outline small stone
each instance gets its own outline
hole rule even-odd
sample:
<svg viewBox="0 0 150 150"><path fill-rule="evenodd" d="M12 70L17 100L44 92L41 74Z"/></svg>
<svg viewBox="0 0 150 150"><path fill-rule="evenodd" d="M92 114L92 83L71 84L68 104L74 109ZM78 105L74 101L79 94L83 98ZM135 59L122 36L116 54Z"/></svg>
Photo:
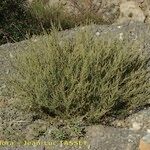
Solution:
<svg viewBox="0 0 150 150"><path fill-rule="evenodd" d="M0 88L1 89L5 89L6 87L6 85L4 83Z"/></svg>
<svg viewBox="0 0 150 150"><path fill-rule="evenodd" d="M150 129L147 129L147 133L150 133Z"/></svg>
<svg viewBox="0 0 150 150"><path fill-rule="evenodd" d="M125 122L120 120L121 121L117 121L116 123L117 127L123 127L125 124Z"/></svg>
<svg viewBox="0 0 150 150"><path fill-rule="evenodd" d="M119 123L118 121L117 126L120 127L121 125L120 121Z"/></svg>
<svg viewBox="0 0 150 150"><path fill-rule="evenodd" d="M98 32L96 32L96 35L99 36L101 34Z"/></svg>
<svg viewBox="0 0 150 150"><path fill-rule="evenodd" d="M10 53L10 58L13 58L13 56L11 52Z"/></svg>
<svg viewBox="0 0 150 150"><path fill-rule="evenodd" d="M130 139L129 140L128 138L128 142L131 143L134 141Z"/></svg>
<svg viewBox="0 0 150 150"><path fill-rule="evenodd" d="M81 27L81 30L84 30L85 28L86 27Z"/></svg>
<svg viewBox="0 0 150 150"><path fill-rule="evenodd" d="M116 27L120 29L121 27L122 26L118 26Z"/></svg>
<svg viewBox="0 0 150 150"><path fill-rule="evenodd" d="M86 148L91 149L91 145L87 145L89 146Z"/></svg>
<svg viewBox="0 0 150 150"><path fill-rule="evenodd" d="M10 72L9 68L6 72L6 74L9 74Z"/></svg>
<svg viewBox="0 0 150 150"><path fill-rule="evenodd" d="M35 38L31 41L36 42L37 42L37 39Z"/></svg>
<svg viewBox="0 0 150 150"><path fill-rule="evenodd" d="M120 33L119 35L119 39L122 40L123 40L123 33Z"/></svg>
<svg viewBox="0 0 150 150"><path fill-rule="evenodd" d="M147 135L143 137L140 141L139 149L142 150L150 150L150 134L147 134Z"/></svg>
<svg viewBox="0 0 150 150"><path fill-rule="evenodd" d="M131 129L136 131L141 129L142 125L143 124L135 122L132 124L132 128Z"/></svg>

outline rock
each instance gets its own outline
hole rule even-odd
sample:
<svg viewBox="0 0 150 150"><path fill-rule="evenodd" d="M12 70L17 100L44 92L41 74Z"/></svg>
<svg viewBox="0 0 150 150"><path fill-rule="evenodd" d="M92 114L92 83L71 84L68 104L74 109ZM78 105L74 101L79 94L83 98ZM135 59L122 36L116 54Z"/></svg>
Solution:
<svg viewBox="0 0 150 150"><path fill-rule="evenodd" d="M150 129L147 129L147 133L149 133L150 135Z"/></svg>
<svg viewBox="0 0 150 150"><path fill-rule="evenodd" d="M134 150L138 147L139 141L142 136L143 133L138 133L130 130L118 128L106 127L98 125L96 126L91 126L87 128L87 135L86 133L87 142L90 146L91 148L89 149L94 150L129 150Z"/></svg>
<svg viewBox="0 0 150 150"><path fill-rule="evenodd" d="M140 130L142 127L142 123L133 122L132 127L131 129L135 131Z"/></svg>
<svg viewBox="0 0 150 150"><path fill-rule="evenodd" d="M142 10L139 6L138 3L137 3L133 1L124 1L126 2L122 2L120 5L120 16L118 20L118 23L122 23L128 21L133 21L131 20L135 21L144 22L145 20L145 16Z"/></svg>
<svg viewBox="0 0 150 150"><path fill-rule="evenodd" d="M123 40L123 33L120 33L119 35L119 39L122 40Z"/></svg>
<svg viewBox="0 0 150 150"><path fill-rule="evenodd" d="M150 134L147 134L147 135L143 137L140 141L139 149L142 150L150 150Z"/></svg>
<svg viewBox="0 0 150 150"><path fill-rule="evenodd" d="M150 1L148 0L138 0L139 5L140 7L143 11L146 18L145 21L146 23L150 23Z"/></svg>
<svg viewBox="0 0 150 150"><path fill-rule="evenodd" d="M150 108L146 108L146 109L139 111L131 115L125 119L125 121L128 127L133 130L135 131L142 130L145 132L150 133L150 114L149 116L150 112Z"/></svg>
<svg viewBox="0 0 150 150"><path fill-rule="evenodd" d="M100 34L100 32L96 32L96 35L99 36Z"/></svg>

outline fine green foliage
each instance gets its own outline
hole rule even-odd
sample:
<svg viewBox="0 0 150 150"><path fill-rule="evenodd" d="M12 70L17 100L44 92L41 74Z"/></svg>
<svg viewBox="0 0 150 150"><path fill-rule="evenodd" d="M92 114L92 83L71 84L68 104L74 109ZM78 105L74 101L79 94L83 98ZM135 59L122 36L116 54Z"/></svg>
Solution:
<svg viewBox="0 0 150 150"><path fill-rule="evenodd" d="M60 129L56 129L58 128L54 129L51 131L50 136L53 138L51 139L59 140L63 140L70 139L70 134L71 133L67 132L67 130L62 129L64 128Z"/></svg>
<svg viewBox="0 0 150 150"><path fill-rule="evenodd" d="M50 131L50 136L52 139L59 140L65 140L78 137L79 138L84 137L84 136L86 132L85 133L85 128L75 124L76 125L69 125L61 127L57 127L53 128L51 132Z"/></svg>
<svg viewBox="0 0 150 150"><path fill-rule="evenodd" d="M71 18L67 15L69 14L66 14L62 3L55 3L51 5L46 4L41 0L36 0L32 2L29 6L30 14L31 12L32 16L36 17L38 20L42 25L45 29L49 29L51 28L51 24L53 24L57 27L61 25L61 27L65 29L68 28L70 28L76 25L71 22Z"/></svg>
<svg viewBox="0 0 150 150"><path fill-rule="evenodd" d="M22 105L26 105L34 111L42 111L53 117L57 117L63 119L68 119L81 120L87 122L97 122L108 113L122 115L122 113L128 114L129 110L134 110L139 107L143 106L148 103L150 96L149 92L150 87L149 78L150 73L147 67L147 65L149 58L146 52L141 52L136 44L132 43L131 44L117 40L112 41L108 40L106 41L99 37L93 35L89 30L86 30L75 33L73 37L69 40L68 38L60 38L58 32L53 31L46 39L42 38L36 42L30 42L29 46L23 51L16 54L13 58L11 62L15 72L11 74L8 81L9 85L15 96L21 100Z"/></svg>

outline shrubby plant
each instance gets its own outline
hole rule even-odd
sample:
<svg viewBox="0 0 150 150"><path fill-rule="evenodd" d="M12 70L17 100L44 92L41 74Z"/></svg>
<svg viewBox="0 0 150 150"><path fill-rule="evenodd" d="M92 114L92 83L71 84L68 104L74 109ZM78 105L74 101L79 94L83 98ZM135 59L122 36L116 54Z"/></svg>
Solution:
<svg viewBox="0 0 150 150"><path fill-rule="evenodd" d="M35 31L34 24L35 26L35 19L32 18L30 14L26 11L25 6L25 0L1 0L0 3L0 44L2 44L8 42L12 42L19 41L25 39L26 34L31 32ZM38 28L36 24L36 29Z"/></svg>
<svg viewBox="0 0 150 150"><path fill-rule="evenodd" d="M9 86L15 97L19 98L22 105L25 105L35 111L41 111L55 118L56 117L63 119L70 119L81 120L87 122L98 122L100 119L108 114L127 115L130 110L134 110L148 103L150 96L149 70L147 65L149 58L146 52L141 52L136 44L123 42L118 40L110 41L112 40L105 40L99 37L94 36L89 29L75 33L72 38L69 39L64 37L60 38L58 31L53 31L46 39L42 38L36 42L30 42L26 50L23 51L16 54L12 60L12 66L15 72L10 75L8 79Z"/></svg>
<svg viewBox="0 0 150 150"><path fill-rule="evenodd" d="M70 20L72 20L68 14L66 12L65 14L64 6L61 2L55 3L55 2L50 5L48 4L44 4L46 3L42 0L36 0L32 2L29 6L29 8L28 8L32 16L36 17L37 18L40 23L41 21L42 26L46 29L50 29L52 24L56 26L57 27L59 27L61 24L62 29L63 27L64 29L73 27L75 24Z"/></svg>
<svg viewBox="0 0 150 150"><path fill-rule="evenodd" d="M99 24L109 24L114 22L117 18L119 14L119 10L117 11L112 15L113 17L105 19L103 15L109 12L109 14L113 6L107 7L104 10L102 3L102 1L95 3L94 0L81 0L75 1L77 0L59 1L54 2L47 0L49 1L39 0L34 0L29 6L32 15L39 19L43 24L45 26L50 26L51 24L52 23L56 25L57 26L62 25L60 26L64 29L74 27L78 25L83 25L91 22Z"/></svg>
<svg viewBox="0 0 150 150"><path fill-rule="evenodd" d="M103 6L104 7L100 1L99 5L95 4L93 0L82 0L74 1L76 0L71 0L65 1L70 4L70 8L66 7L66 4L61 1L60 0L57 4L55 1L50 1L53 4L49 4L49 1L50 0L32 0L34 1L26 0L4 0L0 1L0 20L1 18L0 27L0 44L3 44L9 42L13 42L20 41L26 39L26 36L29 35L31 36L35 34L42 34L45 29L48 33L52 28L52 23L56 27L64 29L68 29L77 26L82 25L93 22L93 23L100 24L110 24L114 22L118 17L119 13L119 10L114 10L114 6L106 7L104 10ZM103 17L104 14L106 14L106 17Z"/></svg>
<svg viewBox="0 0 150 150"><path fill-rule="evenodd" d="M75 19L73 22L73 18L65 11L64 6L61 2L55 3L55 2L51 4L45 4L43 0L35 0L30 4L28 9L29 9L32 16L36 18L37 18L38 21L41 22L42 26L46 29L51 29L52 25L52 24L59 28L61 25L61 28L65 29L74 27L75 25Z"/></svg>

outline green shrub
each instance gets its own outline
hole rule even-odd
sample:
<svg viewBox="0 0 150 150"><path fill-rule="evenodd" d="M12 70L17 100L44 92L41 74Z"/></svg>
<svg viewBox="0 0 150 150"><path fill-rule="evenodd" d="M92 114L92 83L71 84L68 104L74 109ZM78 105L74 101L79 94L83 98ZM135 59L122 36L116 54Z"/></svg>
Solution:
<svg viewBox="0 0 150 150"><path fill-rule="evenodd" d="M32 16L36 17L38 20L42 25L45 29L51 29L51 24L53 24L57 27L61 26L63 29L70 28L74 26L75 26L75 22L72 22L72 20L68 14L66 12L65 14L64 5L61 3L55 3L51 5L46 4L42 1L44 0L36 0L32 2L29 6L30 14L31 12Z"/></svg>
<svg viewBox="0 0 150 150"><path fill-rule="evenodd" d="M77 120L83 119L87 122L97 122L99 119L107 114L116 114L121 115L137 108L146 105L150 96L149 91L150 87L149 80L150 75L146 65L149 60L148 54L142 53L134 43L128 43L116 40L112 41L106 41L99 37L93 36L89 30L87 30L75 34L73 39L68 40L68 38L60 38L57 32L52 32L47 39L41 38L39 41L30 43L27 49L15 55L11 62L15 72L10 75L8 82L10 87L16 97L20 98L22 105L26 105L33 110L38 111L42 111L53 117L57 117L63 119L71 119L73 118Z"/></svg>
<svg viewBox="0 0 150 150"><path fill-rule="evenodd" d="M42 22L42 24L46 27L50 27L51 23L55 24L57 26L61 25L61 26L63 29L70 28L74 27L78 25L84 25L91 22L98 24L108 24L112 23L117 19L119 14L119 10L110 15L112 16L106 19L103 15L109 12L110 14L110 12L113 7L113 5L104 9L102 5L102 4L101 0L98 6L98 1L96 5L93 0L78 0L80 1L72 0L67 1L64 3L65 1L61 1L51 2L50 4L50 1L44 2L44 0L34 0L30 5L29 9L30 9L32 15Z"/></svg>
<svg viewBox="0 0 150 150"><path fill-rule="evenodd" d="M34 0L30 5L28 0L1 0L0 3L0 44L3 44L9 42L13 42L20 41L26 39L26 36L29 35L31 36L35 34L41 34L43 33L43 29L47 31L50 31L52 27L52 23L56 27L64 29L68 29L79 25L83 25L88 23L91 22L98 24L110 24L114 22L118 17L119 13L119 11L114 9L114 5L107 7L104 9L100 2L99 6L95 4L93 0L81 0L77 1L73 0L65 1L68 3L73 6L69 8L74 8L74 10L67 8L63 0L57 3L54 1L50 1L53 3L54 2L54 4L50 5L48 5L48 0Z"/></svg>

